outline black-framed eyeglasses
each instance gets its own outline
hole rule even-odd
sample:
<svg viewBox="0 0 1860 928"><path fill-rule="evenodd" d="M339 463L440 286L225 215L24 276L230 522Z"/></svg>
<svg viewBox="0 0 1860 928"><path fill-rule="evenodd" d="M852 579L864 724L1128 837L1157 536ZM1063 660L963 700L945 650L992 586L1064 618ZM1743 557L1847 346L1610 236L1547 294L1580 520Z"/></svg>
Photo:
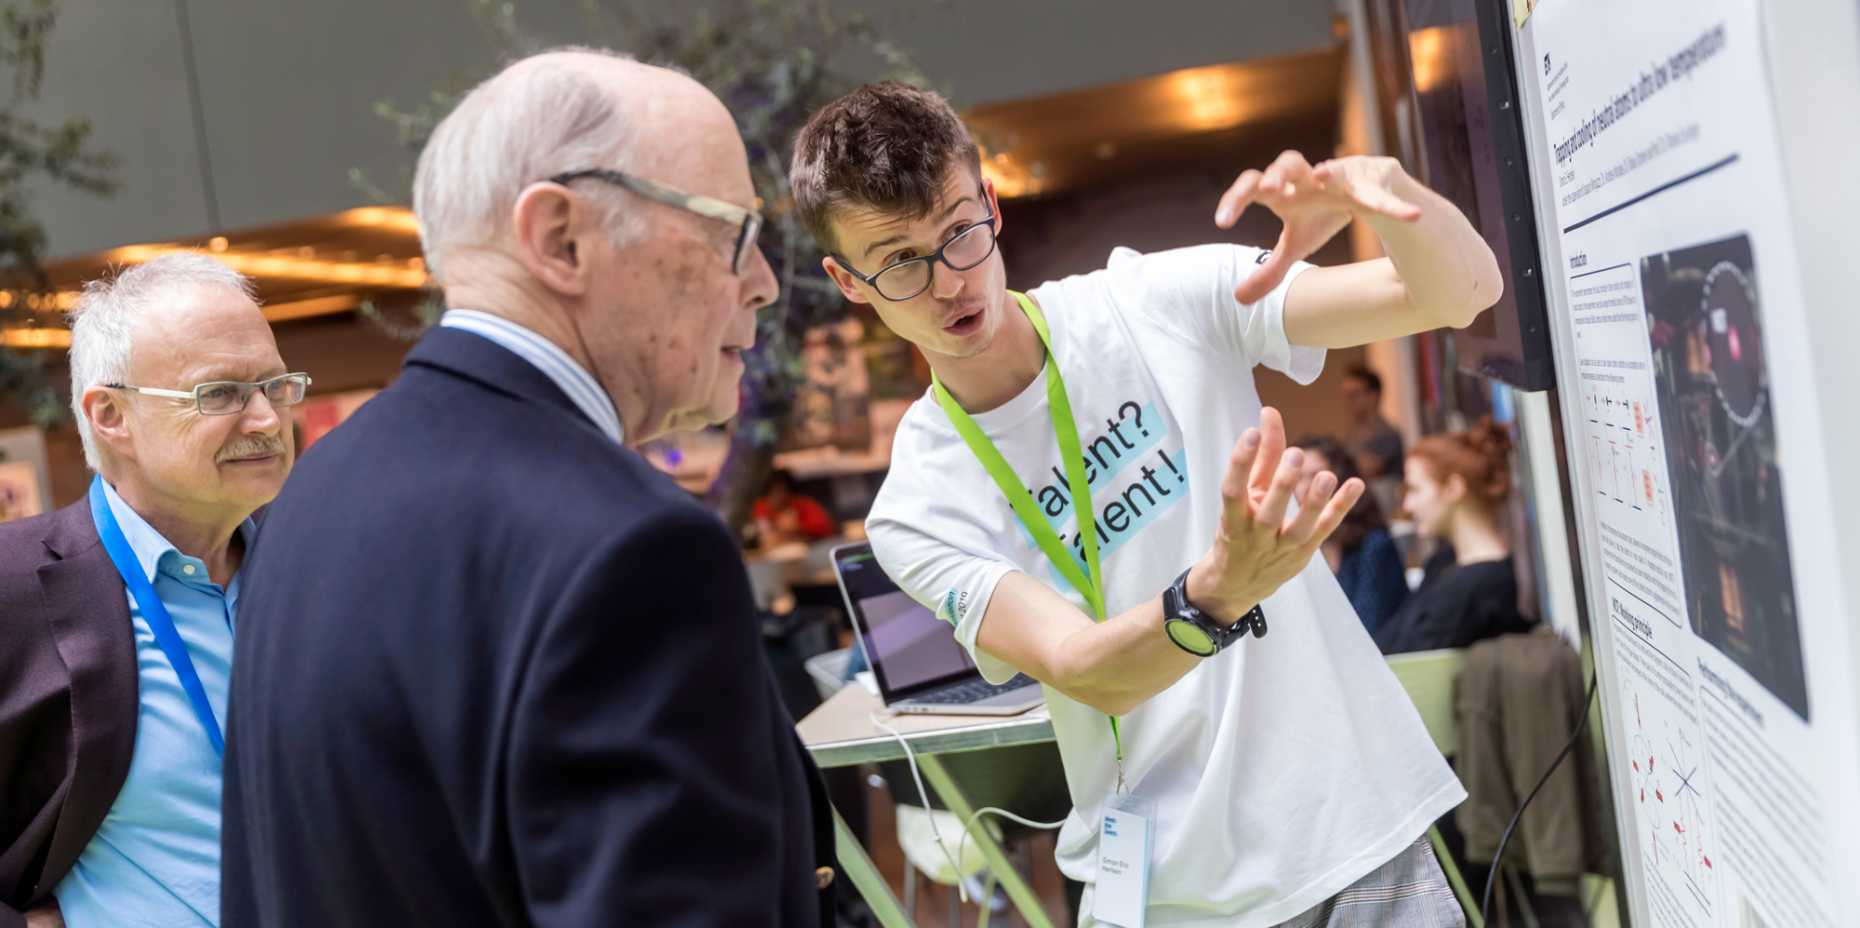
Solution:
<svg viewBox="0 0 1860 928"><path fill-rule="evenodd" d="M199 414L209 416L238 414L243 411L254 394L262 391L273 407L293 406L302 402L313 379L307 373L293 372L256 382L222 381L205 381L186 391L136 386L119 383L107 383L104 387L175 400L191 400Z"/></svg>
<svg viewBox="0 0 1860 928"><path fill-rule="evenodd" d="M956 271L965 271L976 267L992 255L996 244L995 226L997 217L993 214L963 229L932 254L897 261L868 276L860 273L843 258L835 257L851 275L877 290L885 299L896 302L912 299L929 288L932 281L934 264L940 262Z"/></svg>
<svg viewBox="0 0 1860 928"><path fill-rule="evenodd" d="M732 255L731 272L740 274L746 265L749 251L756 246L763 219L760 213L720 199L689 193L621 171L609 169L583 169L557 174L547 179L551 182L566 185L581 179L592 178L621 187L643 197L703 216L737 225L738 231Z"/></svg>

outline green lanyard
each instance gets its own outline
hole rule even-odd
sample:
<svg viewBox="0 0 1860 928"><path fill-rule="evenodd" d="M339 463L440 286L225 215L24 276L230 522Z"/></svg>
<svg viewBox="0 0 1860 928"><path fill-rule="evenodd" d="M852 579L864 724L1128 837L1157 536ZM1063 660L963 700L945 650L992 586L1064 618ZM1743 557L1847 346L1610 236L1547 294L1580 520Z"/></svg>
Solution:
<svg viewBox="0 0 1860 928"><path fill-rule="evenodd" d="M1023 293L1010 291L1038 334L1046 352L1045 377L1047 397L1056 441L1062 457L1085 556L1086 571L1081 571L1078 564L1046 519L1029 491L984 432L932 374L932 390L938 402L961 437L991 477L1033 539L1068 582L1085 597L1096 621L1106 620L1098 538L1090 489L1085 474L1081 444L1062 376L1052 350L1047 324L1039 308ZM1121 789L1123 754L1117 719L1109 716L1118 763Z"/></svg>

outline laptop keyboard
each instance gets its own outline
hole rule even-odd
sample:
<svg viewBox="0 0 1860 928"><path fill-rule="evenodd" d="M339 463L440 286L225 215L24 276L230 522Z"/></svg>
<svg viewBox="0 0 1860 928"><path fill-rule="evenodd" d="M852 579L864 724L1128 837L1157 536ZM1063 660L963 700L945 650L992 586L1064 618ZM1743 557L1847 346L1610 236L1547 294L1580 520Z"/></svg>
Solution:
<svg viewBox="0 0 1860 928"><path fill-rule="evenodd" d="M910 702L929 702L941 704L970 704L983 701L1005 692L1029 685L1035 682L1024 675L1018 674L1007 682L999 685L989 683L979 677L925 693L912 698Z"/></svg>

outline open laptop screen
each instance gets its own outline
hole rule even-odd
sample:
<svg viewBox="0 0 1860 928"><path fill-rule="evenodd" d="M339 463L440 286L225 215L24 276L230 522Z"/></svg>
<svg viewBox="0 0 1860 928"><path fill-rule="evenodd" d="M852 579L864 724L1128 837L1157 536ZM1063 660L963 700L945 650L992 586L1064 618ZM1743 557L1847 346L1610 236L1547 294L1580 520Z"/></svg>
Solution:
<svg viewBox="0 0 1860 928"><path fill-rule="evenodd" d="M845 547L835 552L835 565L869 660L887 699L907 696L918 689L975 673L974 665L954 636L953 628L903 592L883 573L866 544Z"/></svg>

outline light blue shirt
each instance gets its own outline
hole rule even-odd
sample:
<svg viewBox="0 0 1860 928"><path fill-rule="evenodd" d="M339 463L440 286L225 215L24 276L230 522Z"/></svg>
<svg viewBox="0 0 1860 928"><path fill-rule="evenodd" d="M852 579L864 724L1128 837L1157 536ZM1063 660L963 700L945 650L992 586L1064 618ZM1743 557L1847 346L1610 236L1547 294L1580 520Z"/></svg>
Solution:
<svg viewBox="0 0 1860 928"><path fill-rule="evenodd" d="M53 893L70 928L219 925L222 764L176 675L133 598L126 591L135 639L139 705L134 752L125 783L98 831ZM205 562L180 552L122 500L106 481L105 498L139 564L174 622L222 729L225 723L233 642L233 619L239 588L237 575L224 590L210 580ZM249 549L256 528L249 519L240 530Z"/></svg>
<svg viewBox="0 0 1860 928"><path fill-rule="evenodd" d="M474 310L452 309L443 315L439 324L443 327L465 330L486 338L518 355L541 371L604 433L618 443L623 443L623 426L611 399L591 375L561 348L528 328L498 316Z"/></svg>

